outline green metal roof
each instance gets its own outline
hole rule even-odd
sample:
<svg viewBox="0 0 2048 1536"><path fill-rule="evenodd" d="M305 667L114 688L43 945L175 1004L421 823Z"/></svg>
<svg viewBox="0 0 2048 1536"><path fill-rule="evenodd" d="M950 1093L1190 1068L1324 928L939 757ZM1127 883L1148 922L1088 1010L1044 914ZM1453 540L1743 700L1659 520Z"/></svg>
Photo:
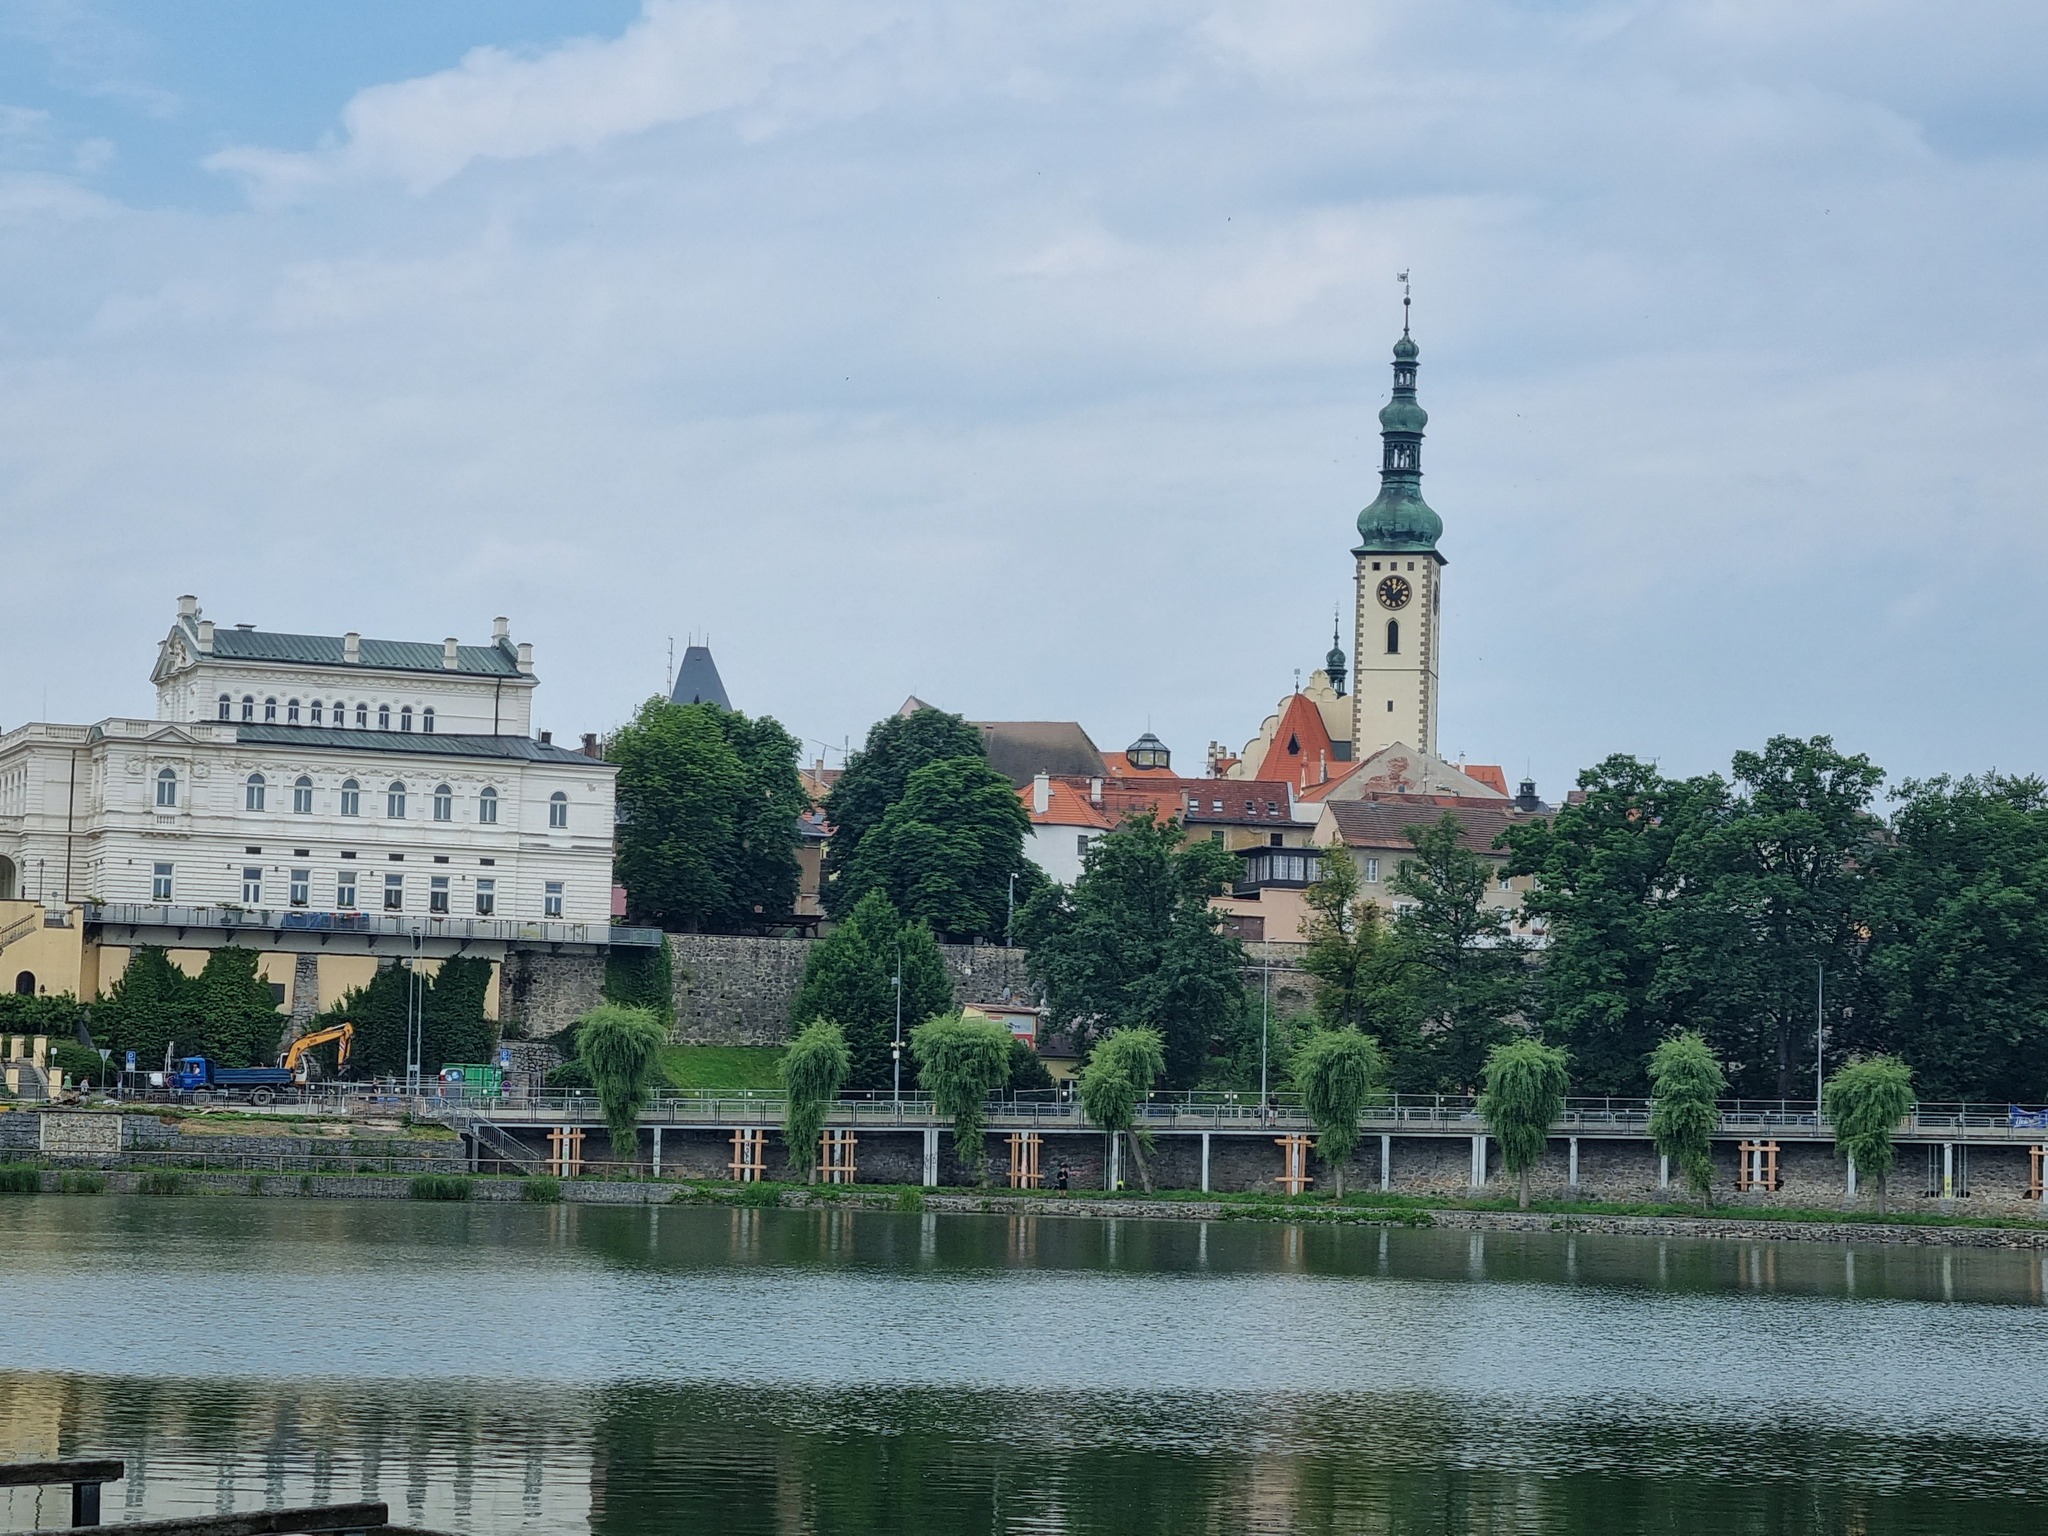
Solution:
<svg viewBox="0 0 2048 1536"><path fill-rule="evenodd" d="M237 726L236 740L246 744L287 745L378 755L399 754L435 757L482 758L601 766L601 760L589 758L580 751L521 736L360 730L250 723Z"/></svg>
<svg viewBox="0 0 2048 1536"><path fill-rule="evenodd" d="M217 659L263 661L326 666L509 677L520 677L515 651L505 646L458 646L456 668L442 666L443 648L439 643L360 639L360 661L353 663L343 661L343 637L298 634L215 626L211 655ZM198 650L195 632L192 650Z"/></svg>

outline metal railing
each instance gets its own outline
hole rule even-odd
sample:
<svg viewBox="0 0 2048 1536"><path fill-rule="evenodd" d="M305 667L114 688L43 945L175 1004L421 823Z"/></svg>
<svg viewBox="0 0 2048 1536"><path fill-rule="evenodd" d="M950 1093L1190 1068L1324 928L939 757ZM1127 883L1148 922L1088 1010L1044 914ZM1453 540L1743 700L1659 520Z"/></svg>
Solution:
<svg viewBox="0 0 2048 1536"><path fill-rule="evenodd" d="M190 906L134 902L105 902L86 905L85 920L91 924L138 929L199 929L236 931L340 933L411 940L418 934L429 940L567 944L610 946L618 930L609 922L528 921L520 919L358 911L320 911L307 908L246 908L231 906ZM628 938L625 943L641 943L644 939Z"/></svg>

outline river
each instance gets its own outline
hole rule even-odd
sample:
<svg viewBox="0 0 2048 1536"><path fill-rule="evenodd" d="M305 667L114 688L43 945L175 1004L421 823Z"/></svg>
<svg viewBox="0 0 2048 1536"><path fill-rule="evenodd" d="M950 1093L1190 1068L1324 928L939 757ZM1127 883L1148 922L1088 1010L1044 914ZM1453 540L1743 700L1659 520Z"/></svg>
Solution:
<svg viewBox="0 0 2048 1536"><path fill-rule="evenodd" d="M366 1497L386 1499L396 1520L465 1533L1127 1533L2039 1531L2048 1515L2048 1258L2017 1252L1332 1227L724 1209L53 1197L0 1199L0 1457L124 1456L131 1476L106 1490L108 1520ZM0 1492L0 1530L67 1520L63 1493Z"/></svg>

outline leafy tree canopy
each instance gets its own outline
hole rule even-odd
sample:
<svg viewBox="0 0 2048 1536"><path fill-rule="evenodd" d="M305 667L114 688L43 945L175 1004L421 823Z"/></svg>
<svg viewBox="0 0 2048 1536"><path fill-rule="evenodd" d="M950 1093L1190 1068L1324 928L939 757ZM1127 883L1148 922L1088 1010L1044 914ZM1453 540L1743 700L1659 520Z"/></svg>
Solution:
<svg viewBox="0 0 2048 1536"><path fill-rule="evenodd" d="M1136 1127L1138 1106L1150 1095L1153 1085L1167 1070L1162 1033L1154 1028L1133 1025L1117 1027L1101 1037L1090 1052L1081 1075L1079 1097L1086 1116L1111 1136L1125 1136L1146 1189L1150 1189L1149 1172L1142 1158L1146 1138Z"/></svg>
<svg viewBox="0 0 2048 1536"><path fill-rule="evenodd" d="M1499 1142L1504 1167L1519 1177L1521 1206L1528 1207L1530 1196L1530 1174L1545 1150L1550 1128L1561 1113L1570 1077L1565 1051L1527 1037L1498 1044L1489 1053L1485 1067L1485 1086L1478 1103L1479 1112Z"/></svg>
<svg viewBox="0 0 2048 1536"><path fill-rule="evenodd" d="M1915 1107L1911 1070L1895 1057L1873 1057L1853 1062L1830 1075L1824 1089L1824 1108L1833 1125L1838 1152L1854 1159L1860 1174L1878 1180L1880 1209L1884 1201L1895 1156L1894 1137L1903 1118Z"/></svg>
<svg viewBox="0 0 2048 1536"><path fill-rule="evenodd" d="M1726 1089L1726 1077L1704 1039L1695 1032L1684 1032L1660 1043L1650 1057L1648 1071L1654 1099L1648 1130L1659 1151L1676 1162L1695 1193L1703 1199L1711 1198L1712 1170L1712 1138L1721 1123L1718 1101Z"/></svg>
<svg viewBox="0 0 2048 1536"><path fill-rule="evenodd" d="M667 1033L652 1011L604 1003L578 1020L577 1045L579 1059L590 1075L608 1131L615 1161L636 1161L639 1115L649 1102L659 1072L661 1047L667 1042Z"/></svg>
<svg viewBox="0 0 2048 1536"><path fill-rule="evenodd" d="M491 970L488 960L458 955L443 961L432 976L422 966L416 988L421 1021L421 1069L423 1076L434 1076L447 1064L482 1064L494 1060L498 1026L485 1013ZM351 989L313 1022L318 1029L349 1021L356 1031L345 1073L354 1078L402 1078L407 1070L407 1029L414 992L412 973L404 963L382 967L367 985ZM322 1056L332 1059L334 1047L322 1047Z"/></svg>
<svg viewBox="0 0 2048 1536"><path fill-rule="evenodd" d="M1001 941L1005 936L1013 887L1018 903L1027 903L1044 883L1043 874L1022 850L1031 822L1011 784L980 755L941 759L913 770L899 795L845 863L834 889L841 904L855 903L870 890L882 890L905 917L924 920L939 934L956 941Z"/></svg>
<svg viewBox="0 0 2048 1536"><path fill-rule="evenodd" d="M881 1090L891 1087L894 1061L891 1053L897 1016L895 987L900 942L902 989L902 1028L906 1040L916 1025L953 1009L952 983L929 927L921 922L905 923L882 892L872 890L834 931L809 948L804 976L791 1007L791 1026L799 1031L814 1020L827 1019L843 1028L852 1057L849 1087Z"/></svg>
<svg viewBox="0 0 2048 1536"><path fill-rule="evenodd" d="M1314 1031L1297 1047L1292 1065L1294 1079L1303 1095L1304 1107L1318 1130L1317 1152L1334 1176L1335 1194L1343 1194L1343 1170L1358 1141L1360 1119L1382 1074L1384 1061L1373 1039L1350 1027Z"/></svg>
<svg viewBox="0 0 2048 1536"><path fill-rule="evenodd" d="M801 1029L778 1064L786 1092L784 1137L788 1159L793 1169L811 1180L815 1180L821 1137L829 1109L847 1083L852 1061L843 1029L831 1020L818 1019Z"/></svg>
<svg viewBox="0 0 2048 1536"><path fill-rule="evenodd" d="M935 1111L953 1121L955 1156L980 1179L984 1171L986 1102L1006 1085L1011 1071L1011 1037L1007 1028L994 1020L965 1017L955 1012L925 1021L911 1034L911 1050L917 1062L919 1086L932 1095Z"/></svg>
<svg viewBox="0 0 2048 1536"><path fill-rule="evenodd" d="M913 772L943 760L987 756L979 731L958 715L927 708L883 719L871 727L862 749L850 755L823 808L833 830L825 861L825 882L821 895L827 914L842 919L867 891L842 888L842 878L851 869L868 834L881 825L890 808L903 796Z"/></svg>

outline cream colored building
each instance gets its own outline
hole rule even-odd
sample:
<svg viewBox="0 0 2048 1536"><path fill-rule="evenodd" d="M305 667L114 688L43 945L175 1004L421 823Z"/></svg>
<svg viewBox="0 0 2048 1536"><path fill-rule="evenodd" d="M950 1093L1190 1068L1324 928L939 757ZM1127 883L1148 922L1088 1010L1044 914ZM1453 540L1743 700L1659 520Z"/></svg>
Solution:
<svg viewBox="0 0 2048 1536"><path fill-rule="evenodd" d="M264 973L296 1015L327 1005L395 955L481 954L496 962L518 947L601 953L610 943L615 767L597 757L593 737L574 750L530 733L534 656L498 619L489 643L396 642L218 627L186 596L155 660L156 718L110 718L92 725L26 724L0 735L0 985L94 998L118 976L134 944L164 944L187 970L225 943L260 948Z"/></svg>

